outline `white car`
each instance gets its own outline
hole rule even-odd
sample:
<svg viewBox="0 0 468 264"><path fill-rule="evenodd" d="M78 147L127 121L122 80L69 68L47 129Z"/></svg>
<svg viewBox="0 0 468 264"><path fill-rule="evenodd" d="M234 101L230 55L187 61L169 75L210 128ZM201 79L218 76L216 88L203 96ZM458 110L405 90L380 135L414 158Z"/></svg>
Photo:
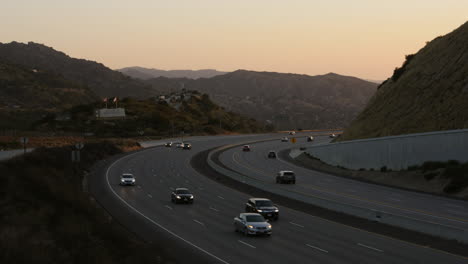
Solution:
<svg viewBox="0 0 468 264"><path fill-rule="evenodd" d="M120 179L120 185L135 185L136 179L135 181L135 177L132 174L128 173L123 173Z"/></svg>
<svg viewBox="0 0 468 264"><path fill-rule="evenodd" d="M289 135L295 135L297 133L295 131L291 131L290 130Z"/></svg>
<svg viewBox="0 0 468 264"><path fill-rule="evenodd" d="M288 137L283 137L282 139L281 137L281 142L288 142L289 141Z"/></svg>
<svg viewBox="0 0 468 264"><path fill-rule="evenodd" d="M263 216L257 213L241 213L239 216L234 218L234 227L236 232L240 232L246 235L266 235L270 236L272 233L272 225L267 222Z"/></svg>

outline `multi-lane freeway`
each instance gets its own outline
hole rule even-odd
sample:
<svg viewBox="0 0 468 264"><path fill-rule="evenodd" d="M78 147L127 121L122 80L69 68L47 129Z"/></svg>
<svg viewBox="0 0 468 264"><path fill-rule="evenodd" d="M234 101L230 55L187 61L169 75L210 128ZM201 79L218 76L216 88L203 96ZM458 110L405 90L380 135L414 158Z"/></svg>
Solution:
<svg viewBox="0 0 468 264"><path fill-rule="evenodd" d="M220 184L197 172L189 163L196 153L222 145L233 144L270 138L276 135L242 135L244 136L200 137L190 139L193 146L193 150L185 150L174 148L156 147L115 158L110 161L101 163L96 169L97 175L91 181L91 191L99 202L119 221L130 230L147 240L165 244L172 249L176 259L182 262L189 261L193 263L468 263L468 259L460 256L364 231L323 219L316 215L312 215L286 208L280 204L280 221L272 222L274 234L270 237L246 237L234 231L233 218L244 210L245 203L251 196ZM266 177L265 173L273 172L279 168L291 168L292 164L272 164L262 156L262 150L279 149L285 146L279 141L254 144L250 157L237 153L237 149L229 150L222 155L222 161L240 171L251 174L256 177ZM179 186L189 188L195 195L195 204L172 204L170 198L171 191ZM136 186L119 186L119 180L122 173L133 173L137 181ZM316 183L307 181L301 174L295 188L309 188ZM359 192L359 187L354 185L348 189ZM327 185L327 180L316 181ZM302 173L301 168L293 168ZM156 145L163 142L152 142Z"/></svg>

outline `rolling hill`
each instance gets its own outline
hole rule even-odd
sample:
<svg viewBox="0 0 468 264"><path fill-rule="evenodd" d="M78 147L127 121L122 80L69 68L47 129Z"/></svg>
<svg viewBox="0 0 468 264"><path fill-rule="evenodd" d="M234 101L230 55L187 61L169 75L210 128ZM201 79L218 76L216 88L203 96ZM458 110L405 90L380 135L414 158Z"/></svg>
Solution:
<svg viewBox="0 0 468 264"><path fill-rule="evenodd" d="M152 69L141 67L134 66L136 67L128 67L116 70L123 73L131 77L144 80L161 77L174 78L186 78L191 79L206 78L210 78L219 75L226 74L226 72L222 72L210 69L196 70L171 70L165 71L167 70Z"/></svg>
<svg viewBox="0 0 468 264"><path fill-rule="evenodd" d="M357 78L330 73L325 75L315 76L269 72L260 72L240 70L206 79L204 78L195 80L185 79L175 79L159 78L147 80L156 89L176 90L183 87L209 94L213 101L229 110L272 124L278 129L321 128L336 128L346 126L364 107L368 100L376 90L377 84L365 81Z"/></svg>
<svg viewBox="0 0 468 264"><path fill-rule="evenodd" d="M467 106L468 96L468 21L456 30L444 36L438 37L431 41L417 53L406 56L406 60L402 66L395 69L393 76L383 83L365 108L344 132L340 140L347 140L443 130L468 128L468 110Z"/></svg>
<svg viewBox="0 0 468 264"><path fill-rule="evenodd" d="M158 93L141 81L129 77L119 72L111 70L102 64L92 61L81 59L72 58L61 52L57 51L50 47L32 42L26 44L15 42L4 44L0 43L0 61L18 65L31 69L48 72L52 74L58 75L81 86L87 86L92 92L101 97L108 97L113 96L126 97L130 96L138 98L143 98L156 95Z"/></svg>

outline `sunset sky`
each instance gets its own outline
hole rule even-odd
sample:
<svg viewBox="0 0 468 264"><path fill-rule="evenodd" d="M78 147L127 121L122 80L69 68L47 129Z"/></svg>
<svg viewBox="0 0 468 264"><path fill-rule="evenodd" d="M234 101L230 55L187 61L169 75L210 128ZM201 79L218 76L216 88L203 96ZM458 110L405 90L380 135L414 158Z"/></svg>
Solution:
<svg viewBox="0 0 468 264"><path fill-rule="evenodd" d="M297 73L315 75L331 72L368 79L383 80L391 75L394 68L401 65L405 54L415 53L429 41L440 35L447 34L468 20L468 0L462 0L307 0L136 0L132 1L124 0L7 0L2 2L0 9L0 42L5 43L13 41L24 42L32 41L44 44L64 52L73 57L98 61L113 69L131 66L139 66L162 69L214 69L225 71L240 69Z"/></svg>

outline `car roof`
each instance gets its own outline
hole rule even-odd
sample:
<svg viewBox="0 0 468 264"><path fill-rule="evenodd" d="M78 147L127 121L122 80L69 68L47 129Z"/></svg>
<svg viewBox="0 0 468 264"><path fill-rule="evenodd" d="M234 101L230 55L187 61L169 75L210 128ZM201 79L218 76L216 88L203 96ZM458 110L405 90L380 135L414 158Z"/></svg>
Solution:
<svg viewBox="0 0 468 264"><path fill-rule="evenodd" d="M133 174L129 173L123 173L122 176L133 176Z"/></svg>
<svg viewBox="0 0 468 264"><path fill-rule="evenodd" d="M295 173L293 171L287 170L281 170L283 171L279 171L284 173L288 172Z"/></svg>
<svg viewBox="0 0 468 264"><path fill-rule="evenodd" d="M250 200L255 201L272 201L270 199L264 198L250 198Z"/></svg>
<svg viewBox="0 0 468 264"><path fill-rule="evenodd" d="M177 191L178 190L189 190L186 188L176 188L175 190Z"/></svg>
<svg viewBox="0 0 468 264"><path fill-rule="evenodd" d="M242 213L239 215L250 216L255 216L260 215L261 217L261 214L257 213Z"/></svg>
<svg viewBox="0 0 468 264"><path fill-rule="evenodd" d="M270 152L275 152L277 151L270 150L269 152L272 153Z"/></svg>

